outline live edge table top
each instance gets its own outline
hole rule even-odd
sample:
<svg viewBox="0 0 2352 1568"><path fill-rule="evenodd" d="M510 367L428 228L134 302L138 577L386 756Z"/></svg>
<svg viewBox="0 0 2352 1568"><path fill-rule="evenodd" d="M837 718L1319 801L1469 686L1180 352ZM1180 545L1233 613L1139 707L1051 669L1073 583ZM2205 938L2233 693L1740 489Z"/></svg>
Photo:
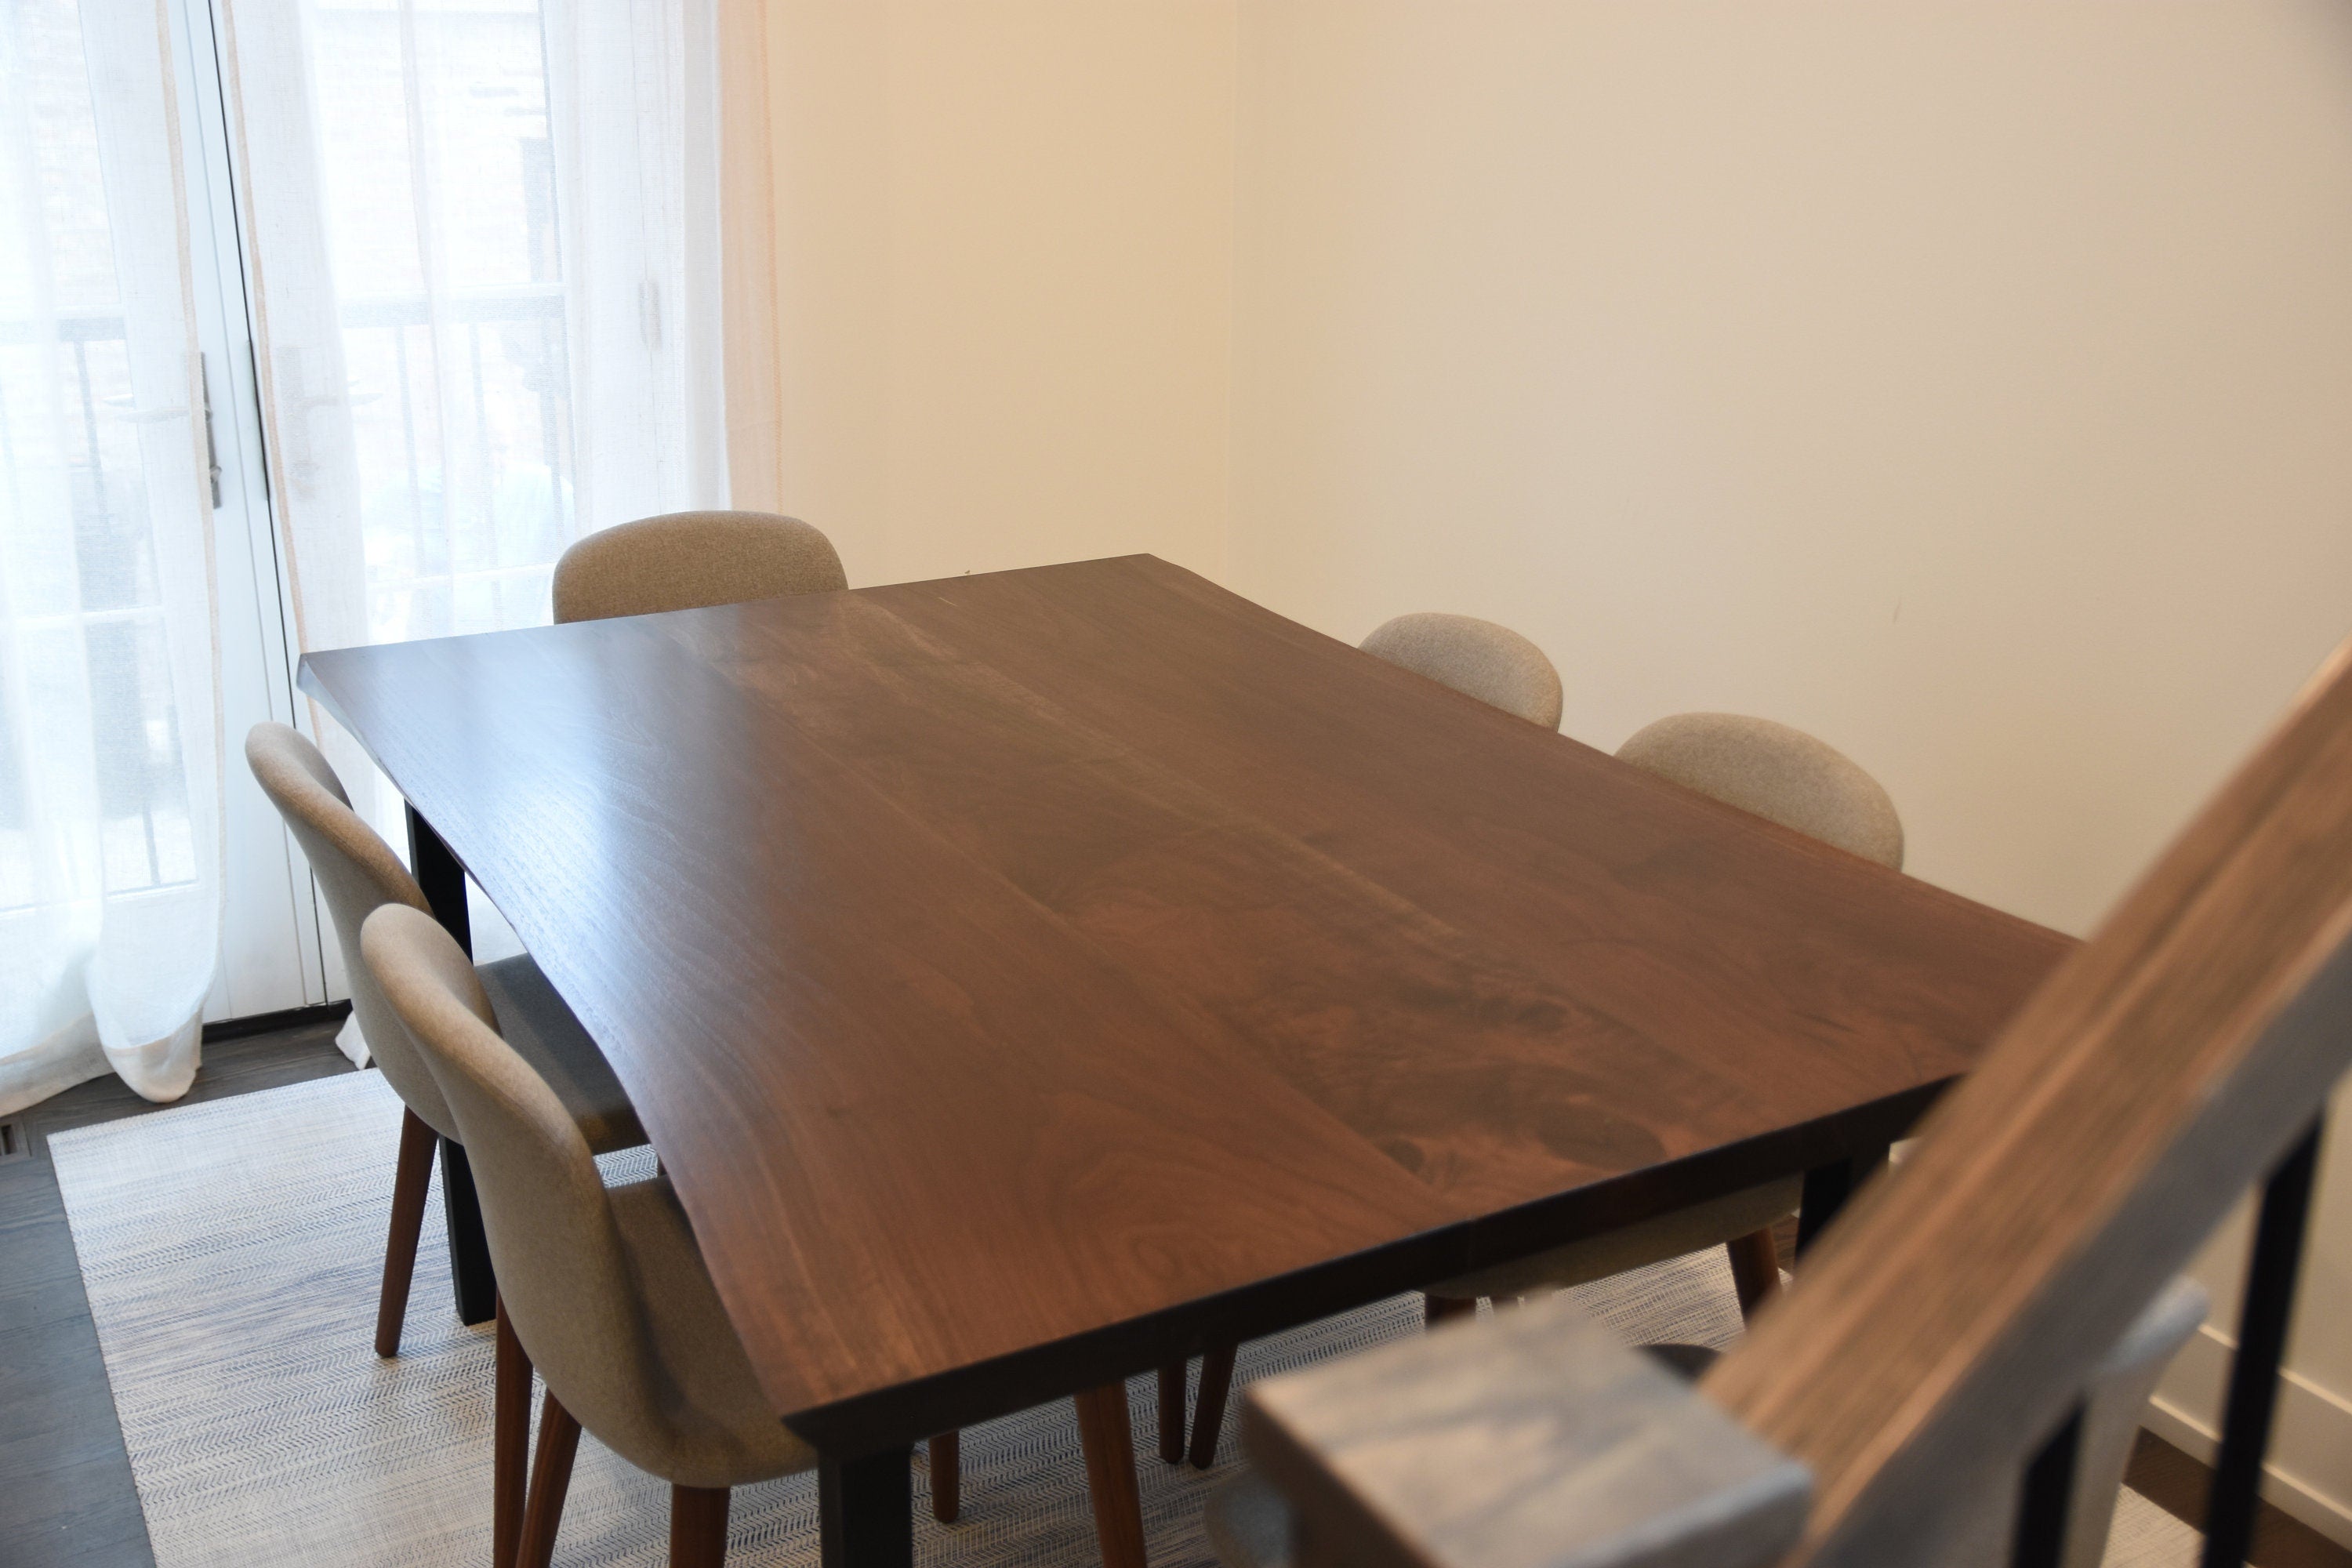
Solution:
<svg viewBox="0 0 2352 1568"><path fill-rule="evenodd" d="M1151 557L1130 557L688 612L311 654L301 684L363 744L505 915L611 1059L667 1169L762 1386L781 1415L831 1451L864 1452L1140 1370L1209 1342L1266 1330L1882 1143L1976 1056L2070 945L2063 938L1728 809L1331 640Z"/></svg>

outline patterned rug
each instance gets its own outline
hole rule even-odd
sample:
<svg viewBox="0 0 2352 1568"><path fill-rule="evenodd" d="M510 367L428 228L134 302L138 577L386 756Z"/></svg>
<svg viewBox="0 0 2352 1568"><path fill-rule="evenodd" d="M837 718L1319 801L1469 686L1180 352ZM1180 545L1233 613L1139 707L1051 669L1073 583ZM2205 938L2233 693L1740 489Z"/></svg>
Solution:
<svg viewBox="0 0 2352 1568"><path fill-rule="evenodd" d="M379 1074L366 1071L58 1134L49 1142L158 1568L438 1565L487 1557L489 1519L490 1336L456 1324L436 1223L427 1222L402 1357L381 1362L369 1348L401 1106ZM962 1521L934 1524L918 1451L916 1560L963 1568L1093 1564L1097 1552L1075 1420L1066 1400L971 1429L964 1435ZM556 1554L561 1565L653 1568L666 1560L667 1489L589 1439L583 1438ZM1727 1344L1740 1324L1719 1249L1578 1291L1587 1309L1633 1339ZM1218 1470L1205 1475L1150 1456L1155 1394L1148 1377L1130 1384L1149 1551L1154 1568L1203 1568L1213 1561L1200 1526L1202 1496L1236 1459L1231 1407ZM729 1561L739 1568L815 1568L817 1542L814 1477L803 1475L735 1493ZM1406 1295L1244 1347L1236 1374L1244 1382L1420 1331L1420 1298ZM2124 1493L2106 1568L2182 1568L2195 1560L2196 1536L2135 1494ZM607 1158L608 1178L650 1174L647 1152Z"/></svg>

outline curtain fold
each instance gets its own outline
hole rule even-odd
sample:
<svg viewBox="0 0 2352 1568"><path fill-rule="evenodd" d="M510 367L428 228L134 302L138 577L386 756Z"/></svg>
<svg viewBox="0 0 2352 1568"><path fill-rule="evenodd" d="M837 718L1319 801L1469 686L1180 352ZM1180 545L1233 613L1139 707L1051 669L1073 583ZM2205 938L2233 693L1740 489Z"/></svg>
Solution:
<svg viewBox="0 0 2352 1568"><path fill-rule="evenodd" d="M730 504L746 510L782 510L787 482L782 468L782 389L779 331L776 166L770 99L769 6L737 0L716 6L717 120L711 184L717 204L725 439Z"/></svg>
<svg viewBox="0 0 2352 1568"><path fill-rule="evenodd" d="M299 638L305 650L542 624L553 560L585 531L688 506L774 506L781 490L764 6L736 0L217 0L273 512ZM0 1110L112 1068L153 1099L183 1092L198 1064L200 1010L220 952L223 753L216 624L185 197L166 23L160 0L21 0L0 13ZM313 710L311 722L362 811L404 848L400 801L350 741ZM478 931L494 953L499 922L478 907Z"/></svg>
<svg viewBox="0 0 2352 1568"><path fill-rule="evenodd" d="M219 960L222 820L216 610L188 235L168 33L156 0L23 0L0 14L0 1112L112 1068L146 1098L168 1100L184 1091L200 1061L200 1011Z"/></svg>
<svg viewBox="0 0 2352 1568"><path fill-rule="evenodd" d="M584 532L660 511L731 504L730 407L773 374L772 280L740 285L769 311L739 343L728 240L769 226L763 89L748 132L724 100L765 85L726 57L731 42L763 31L760 5L684 0L221 0L274 501L304 650L544 624L553 561ZM362 810L404 852L398 797L346 736L313 709L320 742ZM478 949L505 945L496 919L477 920ZM748 174L727 139L761 158ZM773 396L749 419L772 421Z"/></svg>

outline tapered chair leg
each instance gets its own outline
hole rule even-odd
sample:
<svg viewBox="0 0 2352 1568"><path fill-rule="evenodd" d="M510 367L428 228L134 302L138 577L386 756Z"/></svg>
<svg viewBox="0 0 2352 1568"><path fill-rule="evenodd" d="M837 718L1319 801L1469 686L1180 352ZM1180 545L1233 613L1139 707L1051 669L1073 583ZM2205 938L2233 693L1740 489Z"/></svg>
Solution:
<svg viewBox="0 0 2352 1568"><path fill-rule="evenodd" d="M932 1513L936 1521L942 1523L955 1523L960 1515L960 1431L953 1430L933 1436L928 1442L928 1455L930 1476Z"/></svg>
<svg viewBox="0 0 2352 1568"><path fill-rule="evenodd" d="M1769 1227L1740 1237L1726 1244L1738 1302L1744 1318L1750 1318L1780 1291L1780 1277L1776 1242Z"/></svg>
<svg viewBox="0 0 2352 1568"><path fill-rule="evenodd" d="M1478 1306L1475 1300L1444 1298L1432 1295L1425 1297L1425 1324L1433 1328L1444 1321L1466 1316L1475 1316Z"/></svg>
<svg viewBox="0 0 2352 1568"><path fill-rule="evenodd" d="M670 1568L721 1568L726 1555L728 1518L731 1493L727 1489L672 1486Z"/></svg>
<svg viewBox="0 0 2352 1568"><path fill-rule="evenodd" d="M1164 1462L1172 1465L1181 1462L1185 1454L1185 1439L1187 1363L1180 1362L1160 1366L1158 1370L1158 1402L1159 1455Z"/></svg>
<svg viewBox="0 0 2352 1568"><path fill-rule="evenodd" d="M520 1568L549 1568L561 1521L581 1432L579 1423L561 1405L551 1388L543 1396L539 1437L532 1467L519 1557Z"/></svg>
<svg viewBox="0 0 2352 1568"><path fill-rule="evenodd" d="M496 1310L496 1352L494 1397L494 1445L493 1568L516 1568L520 1553L524 1516L532 1368L505 1314L501 1299Z"/></svg>
<svg viewBox="0 0 2352 1568"><path fill-rule="evenodd" d="M1194 1414L1190 1455L1191 1462L1197 1468L1207 1469L1214 1463L1237 1348L1234 1344L1211 1346L1203 1355L1200 1388Z"/></svg>
<svg viewBox="0 0 2352 1568"><path fill-rule="evenodd" d="M1099 1543L1104 1568L1147 1568L1134 1453L1125 1384L1119 1383L1083 1392L1075 1396Z"/></svg>
<svg viewBox="0 0 2352 1568"><path fill-rule="evenodd" d="M436 1131L412 1110L404 1111L375 1334L376 1354L389 1359L398 1353L437 1140Z"/></svg>

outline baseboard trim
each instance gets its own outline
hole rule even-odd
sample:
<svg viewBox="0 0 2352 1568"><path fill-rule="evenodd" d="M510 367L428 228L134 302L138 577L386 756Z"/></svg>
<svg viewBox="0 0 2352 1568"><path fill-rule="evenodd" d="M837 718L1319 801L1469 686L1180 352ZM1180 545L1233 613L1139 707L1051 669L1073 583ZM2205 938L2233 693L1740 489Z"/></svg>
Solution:
<svg viewBox="0 0 2352 1568"><path fill-rule="evenodd" d="M2341 1472L2352 1471L2352 1405L2290 1371L2283 1375L2262 1495L2285 1513L2341 1545L2352 1549L2352 1485ZM2143 1423L2151 1432L2210 1467L2217 1460L2219 1429L2191 1407L2202 1404L2218 1410L2234 1347L2229 1338L2208 1324L2186 1344L2165 1378L2163 1390L2151 1401ZM2207 1399L2198 1399L2197 1393L2210 1390Z"/></svg>
<svg viewBox="0 0 2352 1568"><path fill-rule="evenodd" d="M339 1025L351 1012L351 1002L344 1000L205 1023L202 1027L202 1040L206 1044L236 1039L269 1032L333 1024Z"/></svg>

